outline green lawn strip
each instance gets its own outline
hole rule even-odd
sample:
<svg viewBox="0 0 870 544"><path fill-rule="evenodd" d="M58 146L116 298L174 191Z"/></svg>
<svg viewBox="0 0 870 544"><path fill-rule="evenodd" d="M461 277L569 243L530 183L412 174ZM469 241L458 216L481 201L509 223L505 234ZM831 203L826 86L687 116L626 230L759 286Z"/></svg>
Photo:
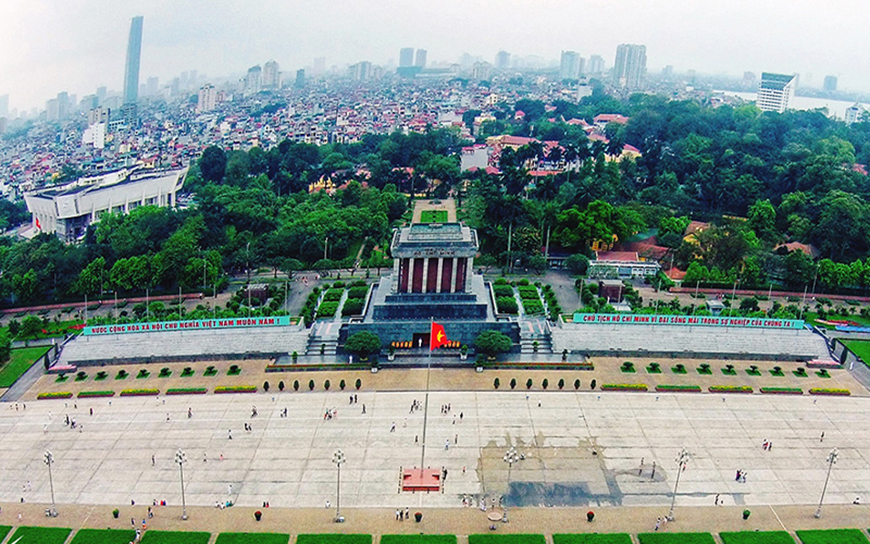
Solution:
<svg viewBox="0 0 870 544"><path fill-rule="evenodd" d="M144 533L141 542L143 544L208 544L212 533L206 532L189 532L167 531L161 531L149 530Z"/></svg>
<svg viewBox="0 0 870 544"><path fill-rule="evenodd" d="M383 535L380 540L380 544L457 544L457 537L454 535Z"/></svg>
<svg viewBox="0 0 870 544"><path fill-rule="evenodd" d="M18 544L64 544L64 543L73 529L67 528L54 528L40 527L20 526L10 538L10 542L17 541Z"/></svg>
<svg viewBox="0 0 870 544"><path fill-rule="evenodd" d="M3 538L8 534L12 527L8 526L0 526L0 542L2 542Z"/></svg>
<svg viewBox="0 0 870 544"><path fill-rule="evenodd" d="M794 544L794 539L786 531L742 531L740 532L723 532L719 534L724 544Z"/></svg>
<svg viewBox="0 0 870 544"><path fill-rule="evenodd" d="M216 544L288 544L290 537L291 536L287 534L269 533L221 533L216 540Z"/></svg>
<svg viewBox="0 0 870 544"><path fill-rule="evenodd" d="M629 535L624 533L617 533L613 534L552 534L554 544L633 544Z"/></svg>
<svg viewBox="0 0 870 544"><path fill-rule="evenodd" d="M93 529L79 529L70 544L127 544L135 538L135 530Z"/></svg>
<svg viewBox="0 0 870 544"><path fill-rule="evenodd" d="M641 533L637 535L640 544L714 544L714 539L710 533Z"/></svg>
<svg viewBox="0 0 870 544"><path fill-rule="evenodd" d="M50 349L50 345L41 347L21 348L12 350L10 360L5 363L0 369L0 388L6 388L11 387L20 376L29 369L34 362L39 358L43 357L46 352Z"/></svg>
<svg viewBox="0 0 870 544"><path fill-rule="evenodd" d="M296 540L296 544L372 544L372 536L365 534L299 534Z"/></svg>
<svg viewBox="0 0 870 544"><path fill-rule="evenodd" d="M834 529L830 530L811 530L795 531L802 544L867 544L868 540L859 529Z"/></svg>
<svg viewBox="0 0 870 544"><path fill-rule="evenodd" d="M468 536L468 544L545 544L545 539L543 535L537 534L473 534Z"/></svg>
<svg viewBox="0 0 870 544"><path fill-rule="evenodd" d="M844 340L843 342L847 347L850 350L866 364L870 367L870 341L864 340Z"/></svg>

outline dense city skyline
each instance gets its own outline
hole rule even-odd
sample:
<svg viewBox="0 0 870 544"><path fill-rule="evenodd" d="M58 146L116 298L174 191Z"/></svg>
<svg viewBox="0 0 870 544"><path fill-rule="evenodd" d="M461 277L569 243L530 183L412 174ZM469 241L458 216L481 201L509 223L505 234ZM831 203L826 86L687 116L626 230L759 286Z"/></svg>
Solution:
<svg viewBox="0 0 870 544"><path fill-rule="evenodd" d="M10 94L10 108L44 108L46 100L64 90L82 97L101 86L122 90L126 42L131 17L142 15L147 19L142 52L141 80L157 75L162 83L186 70L196 70L213 78L241 77L247 68L274 58L287 73L312 64L314 57L326 57L326 67L348 65L364 60L379 64L397 64L401 47L427 48L430 62L456 62L464 52L492 63L498 50L557 62L561 50L576 50L583 58L598 53L612 67L618 43L646 44L650 73L672 64L676 72L727 73L738 77L743 71L801 73L801 85L820 87L826 74L838 76L840 89L870 90L870 62L856 53L864 46L860 33L843 27L844 15L859 21L869 15L870 5L853 0L840 0L821 12L808 2L790 3L776 0L759 5L745 0L702 6L684 0L648 3L631 0L616 5L598 0L575 2L555 0L532 7L527 3L483 0L469 4L448 0L413 6L402 2L339 2L324 10L315 4L266 2L251 7L217 1L204 10L198 5L155 0L118 4L102 0L90 2L87 10L58 2L9 0L0 19L0 72L3 82L0 94Z"/></svg>

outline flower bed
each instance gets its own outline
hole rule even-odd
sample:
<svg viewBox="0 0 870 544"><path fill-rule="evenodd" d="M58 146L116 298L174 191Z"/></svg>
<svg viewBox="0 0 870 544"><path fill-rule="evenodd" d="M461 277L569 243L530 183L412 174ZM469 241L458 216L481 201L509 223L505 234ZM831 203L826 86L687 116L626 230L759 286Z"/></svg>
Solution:
<svg viewBox="0 0 870 544"><path fill-rule="evenodd" d="M126 389L121 391L120 396L155 396L159 394L159 389Z"/></svg>
<svg viewBox="0 0 870 544"><path fill-rule="evenodd" d="M819 388L811 388L808 392L812 395L844 396L850 396L851 394L849 390L845 389Z"/></svg>
<svg viewBox="0 0 870 544"><path fill-rule="evenodd" d="M753 388L748 386L710 386L708 389L709 392L716 393L740 393L749 394L753 393Z"/></svg>
<svg viewBox="0 0 870 544"><path fill-rule="evenodd" d="M779 394L802 395L803 392L801 388L777 387L762 387L760 389L761 393L766 394Z"/></svg>
<svg viewBox="0 0 870 544"><path fill-rule="evenodd" d="M233 393L253 393L257 392L257 387L252 385L248 385L244 386L219 386L214 389L214 393L218 394Z"/></svg>
<svg viewBox="0 0 870 544"><path fill-rule="evenodd" d="M648 389L647 384L604 384L601 386L601 390L608 391L647 391Z"/></svg>
<svg viewBox="0 0 870 544"><path fill-rule="evenodd" d="M113 397L116 393L113 391L82 391L77 394L77 398L90 398L109 397Z"/></svg>
<svg viewBox="0 0 870 544"><path fill-rule="evenodd" d="M43 400L44 399L66 399L72 397L72 392L63 391L61 392L54 392L38 393L37 399Z"/></svg>
<svg viewBox="0 0 870 544"><path fill-rule="evenodd" d="M208 392L207 388L203 387L197 387L193 388L171 388L166 390L166 395L173 395L196 394L204 394Z"/></svg>
<svg viewBox="0 0 870 544"><path fill-rule="evenodd" d="M657 385L655 388L656 391L663 392L701 392L701 387L697 385L680 385L666 384L664 385Z"/></svg>
<svg viewBox="0 0 870 544"><path fill-rule="evenodd" d="M522 369L533 370L537 369L548 370L576 370L589 371L594 370L594 364L592 363L544 362L499 362L492 366L497 369Z"/></svg>
<svg viewBox="0 0 870 544"><path fill-rule="evenodd" d="M359 364L302 364L280 365L268 365L265 370L267 372L283 372L306 371L341 370L368 370L371 365Z"/></svg>

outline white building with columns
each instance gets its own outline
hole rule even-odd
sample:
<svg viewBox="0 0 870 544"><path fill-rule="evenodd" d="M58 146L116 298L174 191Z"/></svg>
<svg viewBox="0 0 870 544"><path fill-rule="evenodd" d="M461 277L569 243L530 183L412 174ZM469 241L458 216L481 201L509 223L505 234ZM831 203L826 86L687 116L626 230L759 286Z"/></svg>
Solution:
<svg viewBox="0 0 870 544"><path fill-rule="evenodd" d="M181 190L188 168L164 171L133 171L125 169L96 176L82 178L67 185L25 193L24 198L27 206L32 215L32 226L35 232L53 233L64 242L71 243L83 238L89 225L98 221L103 214L107 212L125 214L140 206L176 207L177 203L176 194Z"/></svg>
<svg viewBox="0 0 870 544"><path fill-rule="evenodd" d="M470 292L473 261L479 246L476 233L473 229L459 223L433 224L415 224L395 231L391 245L391 251L394 261L392 280L392 292L397 294L412 293L455 293Z"/></svg>

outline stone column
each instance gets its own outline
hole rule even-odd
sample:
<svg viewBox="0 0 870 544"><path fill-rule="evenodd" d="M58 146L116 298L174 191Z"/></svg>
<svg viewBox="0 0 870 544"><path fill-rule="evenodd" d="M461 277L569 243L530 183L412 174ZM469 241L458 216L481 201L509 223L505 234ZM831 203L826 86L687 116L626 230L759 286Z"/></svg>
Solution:
<svg viewBox="0 0 870 544"><path fill-rule="evenodd" d="M441 294L442 287L441 285L442 281L443 257L439 257L437 260L437 271L436 292Z"/></svg>
<svg viewBox="0 0 870 544"><path fill-rule="evenodd" d="M472 291L471 282L473 270L473 257L468 257L466 263L467 263L465 279L465 289L464 289L466 293L470 293Z"/></svg>
<svg viewBox="0 0 870 544"><path fill-rule="evenodd" d="M394 258L393 271L391 281L391 293L397 293L399 292L401 277L401 266L402 258Z"/></svg>
<svg viewBox="0 0 870 544"><path fill-rule="evenodd" d="M428 270L429 266L430 258L423 258L423 266L422 289L422 293L426 293L428 286Z"/></svg>
<svg viewBox="0 0 870 544"><path fill-rule="evenodd" d="M458 265L458 258L453 256L453 264L451 272L450 289L451 294L456 292L456 277Z"/></svg>
<svg viewBox="0 0 870 544"><path fill-rule="evenodd" d="M407 288L404 292L408 293L412 293L413 291L414 272L415 258L412 257L408 259L408 277Z"/></svg>

